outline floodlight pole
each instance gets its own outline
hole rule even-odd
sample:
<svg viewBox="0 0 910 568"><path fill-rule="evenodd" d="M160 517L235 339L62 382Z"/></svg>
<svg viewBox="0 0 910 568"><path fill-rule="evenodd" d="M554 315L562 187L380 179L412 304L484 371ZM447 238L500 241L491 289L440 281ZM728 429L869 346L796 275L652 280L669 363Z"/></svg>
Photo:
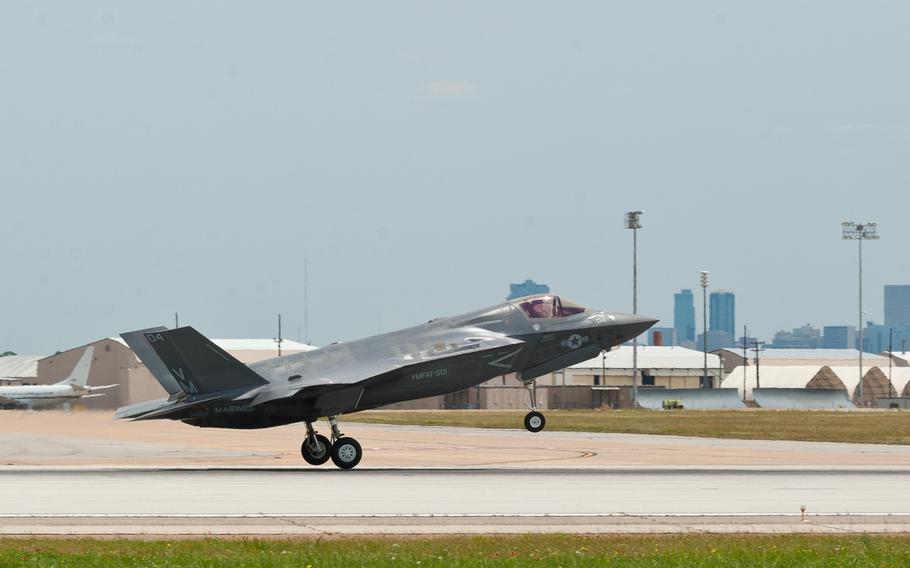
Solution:
<svg viewBox="0 0 910 568"><path fill-rule="evenodd" d="M859 304L858 321L858 343L859 379L858 388L860 404L864 407L865 403L863 392L863 380L864 376L863 371L863 311L862 301L863 299L862 288L863 281L862 274L862 249L863 237L858 239L859 256L858 265L858 300Z"/></svg>
<svg viewBox="0 0 910 568"><path fill-rule="evenodd" d="M706 381L708 377L707 352L707 297L706 292L709 282L709 271L700 271L700 283L703 290L703 341L704 363L704 381ZM704 384L699 386L703 388Z"/></svg>
<svg viewBox="0 0 910 568"><path fill-rule="evenodd" d="M859 371L858 396L860 405L865 406L863 394L863 330L862 289L863 285L862 270L862 244L864 240L878 240L877 227L877 222L859 223L845 220L842 224L842 240L858 240L858 302L859 306L858 319L858 349Z"/></svg>
<svg viewBox="0 0 910 568"><path fill-rule="evenodd" d="M633 314L637 314L637 230L641 228L640 216L644 213L642 210L627 212L625 216L625 228L633 230ZM633 364L632 387L632 406L634 409L638 396L637 387L638 379L637 356L637 336L633 338Z"/></svg>

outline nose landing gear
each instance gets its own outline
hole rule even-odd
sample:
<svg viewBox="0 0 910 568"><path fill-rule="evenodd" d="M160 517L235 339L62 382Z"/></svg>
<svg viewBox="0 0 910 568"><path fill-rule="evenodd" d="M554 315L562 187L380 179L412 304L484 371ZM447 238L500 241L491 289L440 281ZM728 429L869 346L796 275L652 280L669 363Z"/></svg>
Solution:
<svg viewBox="0 0 910 568"><path fill-rule="evenodd" d="M311 465L321 465L331 459L336 466L342 469L350 469L358 465L361 460L363 452L359 443L353 438L344 436L339 430L337 422L337 416L329 416L328 420L332 431L332 440L316 432L311 422L306 422L307 436L301 446L301 453L304 460Z"/></svg>
<svg viewBox="0 0 910 568"><path fill-rule="evenodd" d="M543 414L537 410L536 387L536 383L533 379L529 381L522 381L528 393L529 397L528 407L530 411L524 418L524 425L527 430L533 433L541 432L545 427L546 420Z"/></svg>

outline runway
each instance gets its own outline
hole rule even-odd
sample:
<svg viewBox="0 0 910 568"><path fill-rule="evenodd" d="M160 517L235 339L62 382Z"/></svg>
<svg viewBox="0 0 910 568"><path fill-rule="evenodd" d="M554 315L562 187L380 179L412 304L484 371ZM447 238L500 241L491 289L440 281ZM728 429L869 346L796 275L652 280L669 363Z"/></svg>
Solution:
<svg viewBox="0 0 910 568"><path fill-rule="evenodd" d="M13 468L0 471L3 511L0 534L376 534L416 534L460 532L839 532L910 532L910 503L899 495L910 480L910 467L796 468L753 467L703 468L627 468L502 470L498 469L365 469L352 471L269 468L213 469ZM801 505L809 515L802 521Z"/></svg>
<svg viewBox="0 0 910 568"><path fill-rule="evenodd" d="M910 503L900 492L910 481L910 446L693 438L666 436L548 432L533 434L520 430L345 424L345 431L363 443L365 456L355 471L340 471L329 464L316 468L304 466L298 452L303 429L293 426L254 431L202 430L178 423L113 421L107 413L0 412L0 535L126 535L130 536L231 535L327 536L353 534L411 534L571 532L589 534L636 532L910 532Z"/></svg>

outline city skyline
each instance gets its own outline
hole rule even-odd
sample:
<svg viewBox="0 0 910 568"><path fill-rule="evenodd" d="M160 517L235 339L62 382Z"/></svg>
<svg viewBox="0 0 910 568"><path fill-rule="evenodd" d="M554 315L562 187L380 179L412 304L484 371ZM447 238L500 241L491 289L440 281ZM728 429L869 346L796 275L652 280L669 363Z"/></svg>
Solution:
<svg viewBox="0 0 910 568"><path fill-rule="evenodd" d="M892 348L896 352L910 349L910 285L885 284L883 288L884 321L892 323L879 324L873 319L865 319L863 330L863 350L870 353L880 353ZM858 348L859 336L857 326L850 324L826 322L818 329L809 322L789 330L781 329L774 332L772 340L765 341L767 348L802 349L833 349ZM708 332L708 350L741 345L742 338L737 339L735 320L735 294L728 290L717 290L709 294L708 318L710 322ZM695 310L690 289L684 289L674 295L674 327L674 345L703 349L703 332L697 333L697 341L693 343L681 339L678 330L693 320ZM757 339L763 336L749 335Z"/></svg>

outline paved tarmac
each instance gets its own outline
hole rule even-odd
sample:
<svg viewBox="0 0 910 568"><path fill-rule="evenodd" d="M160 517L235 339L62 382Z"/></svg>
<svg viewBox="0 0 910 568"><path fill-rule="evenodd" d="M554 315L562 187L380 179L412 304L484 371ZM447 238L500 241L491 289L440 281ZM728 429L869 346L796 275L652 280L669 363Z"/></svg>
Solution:
<svg viewBox="0 0 910 568"><path fill-rule="evenodd" d="M0 495L3 505L0 534L240 534L373 533L494 532L680 532L697 530L739 532L793 532L795 525L809 531L910 532L910 502L900 495L910 481L910 467L794 468L756 467L724 468L626 468L505 470L497 469L362 469L352 471L278 468L186 469L43 468L8 468L0 471ZM810 515L808 523L800 523L802 505Z"/></svg>
<svg viewBox="0 0 910 568"><path fill-rule="evenodd" d="M363 467L388 467L573 468L628 466L763 466L767 465L794 466L899 465L910 466L910 446L695 438L670 436L560 432L529 433L516 424L516 430L438 427L396 426L342 423L345 433L358 439L364 448ZM0 411L0 465L173 466L303 466L299 448L305 432L302 426L294 425L258 430L202 429L171 421L116 422L108 412L36 412Z"/></svg>
<svg viewBox="0 0 910 568"><path fill-rule="evenodd" d="M344 424L346 433L360 439L366 453L359 468L343 472L328 464L314 469L303 464L298 450L304 429L293 426L251 431L201 429L166 421L132 423L112 420L108 413L0 412L0 535L182 536L205 535L302 535L572 532L576 533L781 532L910 532L910 501L901 494L910 481L910 446L711 439L683 437L509 430Z"/></svg>

